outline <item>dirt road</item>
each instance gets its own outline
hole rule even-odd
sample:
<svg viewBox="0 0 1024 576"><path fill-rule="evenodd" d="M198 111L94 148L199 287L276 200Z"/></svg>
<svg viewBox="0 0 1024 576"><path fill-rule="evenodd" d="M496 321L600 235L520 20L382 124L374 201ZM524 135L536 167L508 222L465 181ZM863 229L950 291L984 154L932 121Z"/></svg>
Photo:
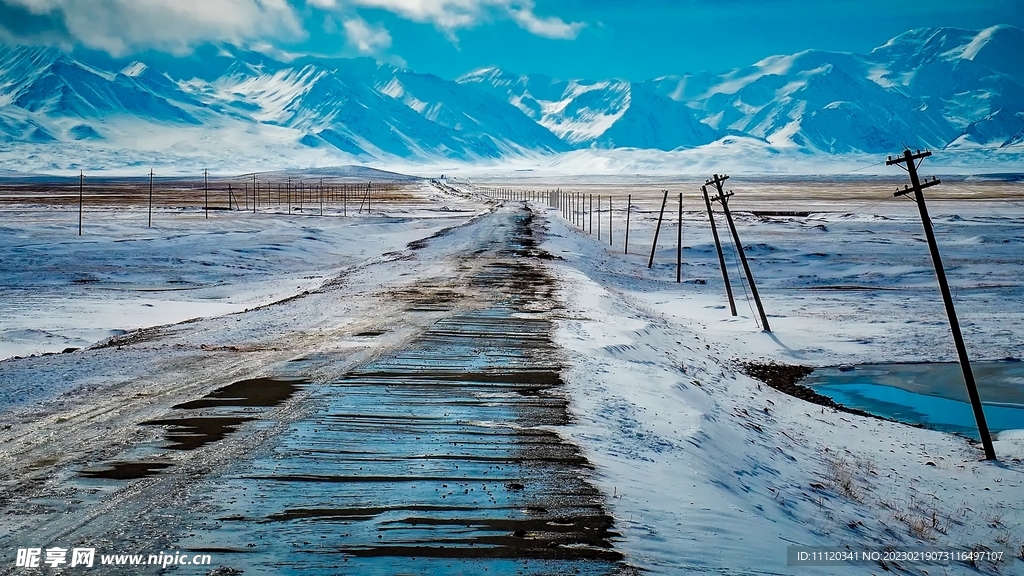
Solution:
<svg viewBox="0 0 1024 576"><path fill-rule="evenodd" d="M73 394L50 405L47 413L22 413L3 431L0 547L11 552L21 547L95 547L98 554L209 554L211 566L179 566L175 573L206 573L217 567L269 574L617 573L629 570L613 547L616 534L601 493L587 480L591 465L556 429L570 418L559 374L566 359L551 341L552 320L560 307L536 240L543 232L521 204L506 206L336 279L319 291L246 313L131 333L104 346L72 354L20 360L6 372L64 371L83 381ZM138 566L131 573L160 572L155 566Z"/></svg>

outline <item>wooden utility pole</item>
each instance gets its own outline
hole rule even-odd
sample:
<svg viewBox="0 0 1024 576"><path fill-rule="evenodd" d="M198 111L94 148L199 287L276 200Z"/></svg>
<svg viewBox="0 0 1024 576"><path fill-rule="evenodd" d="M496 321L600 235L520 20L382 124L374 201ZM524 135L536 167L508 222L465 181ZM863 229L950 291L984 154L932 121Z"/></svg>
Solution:
<svg viewBox="0 0 1024 576"><path fill-rule="evenodd" d="M151 227L152 223L153 192L153 185L154 173L151 168L150 178L149 195L149 206L148 227Z"/></svg>
<svg viewBox="0 0 1024 576"><path fill-rule="evenodd" d="M677 277L676 279L677 283L681 283L681 261L682 247L681 243L682 235L682 193L679 193L678 202L678 218L677 241Z"/></svg>
<svg viewBox="0 0 1024 576"><path fill-rule="evenodd" d="M664 190L663 204L662 203L658 221L656 228L649 261L648 268L652 268L658 239L663 218L664 211L667 201L668 190Z"/></svg>
<svg viewBox="0 0 1024 576"><path fill-rule="evenodd" d="M79 211L79 218L78 235L82 236L83 209L84 187L84 172L80 169L80 178Z"/></svg>
<svg viewBox="0 0 1024 576"><path fill-rule="evenodd" d="M744 251L728 206L728 198L732 196L733 192L724 193L723 184L730 176L714 174L712 179L706 181L704 185L714 185L719 195L711 200L720 202L727 219L734 241L738 253L762 322L762 327L765 332L771 332L770 326L762 304Z"/></svg>
<svg viewBox="0 0 1024 576"><path fill-rule="evenodd" d="M628 245L629 231L631 208L631 193L627 197L626 227L625 228L624 254L628 254Z"/></svg>
<svg viewBox="0 0 1024 576"><path fill-rule="evenodd" d="M205 216L208 220L209 210L209 199L208 176L208 170L204 169L204 180L205 202Z"/></svg>
<svg viewBox="0 0 1024 576"><path fill-rule="evenodd" d="M901 196L913 193L917 203L943 301L954 340L958 357L983 445L986 459L995 461L996 457L979 394L970 363L947 280L923 194L923 189L940 184L936 177L921 183L917 172L918 164L914 162L932 156L930 151L912 153L908 148L900 158L887 157L886 166L898 165L909 173L911 186L896 190L894 196Z"/></svg>
<svg viewBox="0 0 1024 576"><path fill-rule="evenodd" d="M369 202L370 188L372 182L368 182L364 196L361 200L359 208L357 213L361 213L364 202L366 203L367 207L367 212L370 213L370 200Z"/></svg>
<svg viewBox="0 0 1024 576"><path fill-rule="evenodd" d="M725 259L713 214L712 208L706 186L702 186L701 188L705 202L714 239L725 286L732 316L737 316L737 312L732 291Z"/></svg>

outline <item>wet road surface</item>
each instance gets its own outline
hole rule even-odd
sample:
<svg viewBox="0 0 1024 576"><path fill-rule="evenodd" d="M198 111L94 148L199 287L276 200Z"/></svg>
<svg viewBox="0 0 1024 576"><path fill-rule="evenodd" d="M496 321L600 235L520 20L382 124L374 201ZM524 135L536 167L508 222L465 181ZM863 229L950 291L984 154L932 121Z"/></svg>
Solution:
<svg viewBox="0 0 1024 576"><path fill-rule="evenodd" d="M494 215L496 229L489 241L461 259L473 302L459 302L442 282L406 294L406 314L436 314L439 319L412 340L331 382L317 385L294 379L261 379L237 383L176 407L165 417L144 424L165 427L166 450L188 450L234 434L263 407L285 401L299 388L318 409L290 426L254 457L237 463L228 474L200 480L186 509L202 511L189 534L175 544L178 550L213 554L215 565L241 569L247 574L614 574L630 571L613 545L617 535L600 493L588 480L591 467L579 449L551 429L570 421L559 373L564 359L552 342L553 285L539 261L550 256L536 249L528 210ZM120 462L89 473L92 477L113 479L163 473L159 456L147 462Z"/></svg>

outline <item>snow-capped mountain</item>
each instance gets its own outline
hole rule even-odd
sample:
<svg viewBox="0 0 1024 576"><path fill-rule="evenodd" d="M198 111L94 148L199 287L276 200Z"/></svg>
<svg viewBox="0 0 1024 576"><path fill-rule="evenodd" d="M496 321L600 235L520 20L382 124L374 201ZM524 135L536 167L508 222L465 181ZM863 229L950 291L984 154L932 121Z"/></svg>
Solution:
<svg viewBox="0 0 1024 576"><path fill-rule="evenodd" d="M151 52L125 60L89 52L64 53L57 48L0 46L0 153L0 164L28 156L44 169L63 169L105 154L105 166L123 166L212 156L280 165L394 159L413 162L447 159L477 161L585 150L640 149L670 151L712 146L716 151L740 141L745 149L835 154L892 152L904 146L972 150L1024 146L1024 31L1005 25L979 31L946 28L910 30L865 55L816 51L771 57L725 74L701 73L642 81L559 79L538 75L518 75L490 67L452 81L369 60L303 57L288 62L235 46L203 46L185 58Z"/></svg>
<svg viewBox="0 0 1024 576"><path fill-rule="evenodd" d="M457 80L462 84L475 86L484 91L504 98L567 143L575 147L599 146L604 148L629 147L669 150L682 147L689 148L713 142L723 134L699 120L687 105L658 92L653 86L619 81L560 81L541 75L515 76L494 67L471 73Z"/></svg>
<svg viewBox="0 0 1024 576"><path fill-rule="evenodd" d="M1009 145L1019 140L1024 99L1024 72L1019 55L1024 54L1024 31L1010 26L997 26L979 32L951 28L912 30L865 55L816 51L769 57L751 66L716 75L707 73L662 77L644 82L580 81L559 82L540 76L516 76L491 67L466 75L458 80L501 96L572 145L583 146L656 148L663 150L704 145L727 134L755 137L775 147L791 147L830 153L861 152L880 153L906 146L941 148L951 145Z"/></svg>
<svg viewBox="0 0 1024 576"><path fill-rule="evenodd" d="M177 77L141 61L104 63L121 68L105 69L52 48L0 47L0 60L5 64L0 73L0 138L11 143L34 143L85 140L119 142L148 132L154 136L192 126L261 136L263 127L282 128L293 135L293 147L310 149L325 148L353 157L367 159L385 157L416 158L442 157L462 159L491 158L527 152L549 153L569 150L569 146L505 101L432 75L421 75L367 59L301 59L288 64L232 47L221 47L209 62L196 62L196 68L172 67Z"/></svg>

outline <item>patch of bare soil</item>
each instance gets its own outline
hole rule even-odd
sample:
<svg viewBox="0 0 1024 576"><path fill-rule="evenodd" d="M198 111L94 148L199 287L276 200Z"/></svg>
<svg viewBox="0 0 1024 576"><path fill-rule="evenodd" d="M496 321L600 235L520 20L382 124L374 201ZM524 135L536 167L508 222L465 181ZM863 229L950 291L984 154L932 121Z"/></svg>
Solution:
<svg viewBox="0 0 1024 576"><path fill-rule="evenodd" d="M740 361L740 365L742 373L758 380L777 390L797 398L832 409L853 414L885 420L890 420L858 409L844 406L806 386L799 384L800 381L813 372L813 368L807 366L779 364L774 362L767 363L747 362Z"/></svg>

